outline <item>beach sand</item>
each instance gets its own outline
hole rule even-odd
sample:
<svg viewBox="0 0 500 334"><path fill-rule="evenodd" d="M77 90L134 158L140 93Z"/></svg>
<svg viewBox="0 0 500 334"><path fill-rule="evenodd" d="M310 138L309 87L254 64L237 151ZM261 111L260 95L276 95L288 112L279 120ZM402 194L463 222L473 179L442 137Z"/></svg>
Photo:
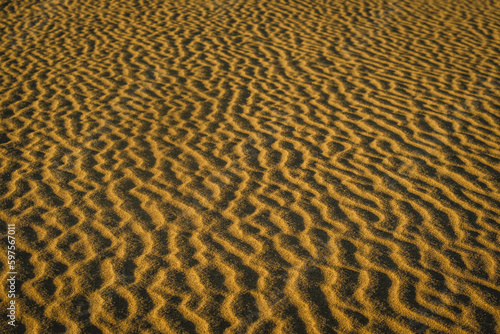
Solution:
<svg viewBox="0 0 500 334"><path fill-rule="evenodd" d="M0 220L2 227L0 333L500 333L500 2L491 0L189 0L146 1L138 0L1 0L0 5ZM9 325L7 224L14 225L16 270L15 327Z"/></svg>

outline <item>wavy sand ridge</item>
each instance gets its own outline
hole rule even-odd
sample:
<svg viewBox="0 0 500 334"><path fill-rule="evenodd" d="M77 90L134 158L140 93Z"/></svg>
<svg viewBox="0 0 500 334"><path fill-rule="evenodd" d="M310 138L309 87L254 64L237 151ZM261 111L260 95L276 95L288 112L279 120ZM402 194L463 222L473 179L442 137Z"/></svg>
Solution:
<svg viewBox="0 0 500 334"><path fill-rule="evenodd" d="M18 328L37 333L500 333L500 98L500 8L496 1L269 0L249 1L13 1L1 2L0 90L1 222L17 224L19 272ZM2 289L2 315L5 320L6 294ZM2 250L0 263L5 274L6 253Z"/></svg>

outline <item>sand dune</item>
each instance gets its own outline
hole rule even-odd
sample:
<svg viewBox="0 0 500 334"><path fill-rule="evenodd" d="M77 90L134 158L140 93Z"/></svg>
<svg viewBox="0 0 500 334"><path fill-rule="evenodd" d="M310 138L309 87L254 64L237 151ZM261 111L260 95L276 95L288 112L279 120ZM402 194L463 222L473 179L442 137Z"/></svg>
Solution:
<svg viewBox="0 0 500 334"><path fill-rule="evenodd" d="M4 0L0 2L0 218L3 242L6 246L6 224L16 224L18 285L16 329L6 324L7 289L1 288L1 333L500 333L500 3L492 0L316 0L178 0L174 1L112 0ZM7 277L7 249L3 245L0 259L3 280Z"/></svg>

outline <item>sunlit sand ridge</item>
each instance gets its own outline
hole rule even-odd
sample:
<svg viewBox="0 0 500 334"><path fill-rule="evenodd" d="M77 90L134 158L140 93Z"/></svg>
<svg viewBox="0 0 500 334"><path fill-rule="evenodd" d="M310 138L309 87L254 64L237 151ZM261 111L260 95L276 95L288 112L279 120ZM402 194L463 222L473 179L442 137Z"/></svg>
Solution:
<svg viewBox="0 0 500 334"><path fill-rule="evenodd" d="M500 333L500 2L484 0L316 0L170 0L164 1L50 0L38 1L4 0L0 2L0 215L3 238L0 259L3 282L7 276L6 224L16 225L17 291L16 330L7 324L7 284L0 289L1 333L417 333Z"/></svg>

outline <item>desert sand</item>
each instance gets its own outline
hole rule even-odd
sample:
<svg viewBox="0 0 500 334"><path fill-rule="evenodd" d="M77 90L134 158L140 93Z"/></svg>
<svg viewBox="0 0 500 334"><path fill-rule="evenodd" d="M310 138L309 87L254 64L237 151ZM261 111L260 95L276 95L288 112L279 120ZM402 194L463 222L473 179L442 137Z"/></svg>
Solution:
<svg viewBox="0 0 500 334"><path fill-rule="evenodd" d="M0 203L1 333L382 333L500 333L500 2L490 0L45 0L1 0L0 9ZM8 325L7 223L16 226L16 327Z"/></svg>

